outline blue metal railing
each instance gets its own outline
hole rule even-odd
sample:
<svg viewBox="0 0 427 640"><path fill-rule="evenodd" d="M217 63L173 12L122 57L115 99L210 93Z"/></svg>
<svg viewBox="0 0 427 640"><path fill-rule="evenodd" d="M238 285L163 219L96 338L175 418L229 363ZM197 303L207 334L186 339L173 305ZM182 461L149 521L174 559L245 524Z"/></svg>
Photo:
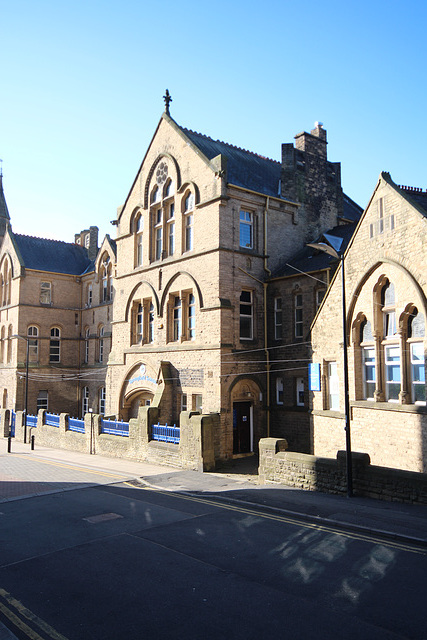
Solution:
<svg viewBox="0 0 427 640"><path fill-rule="evenodd" d="M59 427L60 421L60 416L61 415L57 414L46 413L45 416L45 421L46 425L55 426L55 427Z"/></svg>
<svg viewBox="0 0 427 640"><path fill-rule="evenodd" d="M79 419L71 417L69 417L68 426L68 430L81 433L85 433L85 428L84 419Z"/></svg>
<svg viewBox="0 0 427 640"><path fill-rule="evenodd" d="M101 433L113 435L117 435L125 437L129 437L129 423L125 422L105 419L101 419Z"/></svg>
<svg viewBox="0 0 427 640"><path fill-rule="evenodd" d="M26 418L26 422L27 426L32 428L37 427L37 415L33 415L27 414Z"/></svg>
<svg viewBox="0 0 427 640"><path fill-rule="evenodd" d="M151 429L152 439L154 440L178 444L180 440L180 428L175 425L169 427L166 422L165 426L158 423L157 425L152 425Z"/></svg>

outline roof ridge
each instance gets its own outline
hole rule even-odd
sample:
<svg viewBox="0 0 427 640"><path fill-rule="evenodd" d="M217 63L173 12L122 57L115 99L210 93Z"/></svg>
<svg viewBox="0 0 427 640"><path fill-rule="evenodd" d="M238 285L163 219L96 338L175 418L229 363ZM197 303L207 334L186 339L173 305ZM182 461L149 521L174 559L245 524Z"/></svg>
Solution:
<svg viewBox="0 0 427 640"><path fill-rule="evenodd" d="M266 156L260 154L227 142L220 140L215 140L211 137L196 131L183 127L181 127L184 132L188 132L192 134L200 136L209 140L215 143L219 143L232 148L252 155L267 161L273 162L280 165L280 161L275 160Z"/></svg>
<svg viewBox="0 0 427 640"><path fill-rule="evenodd" d="M60 243L73 245L78 246L82 246L74 242L68 242L63 240L59 240L51 238L45 238L38 236L31 235L13 232L14 236L17 237L15 236L26 238L36 239L46 241Z"/></svg>

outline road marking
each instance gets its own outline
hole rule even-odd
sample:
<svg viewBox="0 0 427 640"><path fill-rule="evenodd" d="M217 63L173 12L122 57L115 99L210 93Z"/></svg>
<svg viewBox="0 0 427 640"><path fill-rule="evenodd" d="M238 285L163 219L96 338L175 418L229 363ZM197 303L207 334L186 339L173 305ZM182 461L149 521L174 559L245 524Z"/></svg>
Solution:
<svg viewBox="0 0 427 640"><path fill-rule="evenodd" d="M167 495L171 495L186 500L215 506L221 508L249 515L255 515L262 518L283 522L293 525L330 533L332 532L347 538L374 543L379 543L386 546L423 555L427 555L427 549L423 549L411 544L407 544L383 538L374 534L370 535L361 533L344 531L332 525L319 524L307 522L302 519L300 520L295 517L276 514L271 514L238 505L234 505L216 501L208 498L202 498L188 495L184 495L176 492L163 490L158 488L146 486L140 486L139 488L147 491L151 491ZM135 484L125 483L135 488Z"/></svg>
<svg viewBox="0 0 427 640"><path fill-rule="evenodd" d="M81 466L77 466L69 464L46 460L41 458L34 459L33 457L32 461L36 461L45 464L62 468L80 471L90 474L97 475L114 478L120 478L127 477L129 474L119 473L115 474L99 470L91 470ZM17 457L28 460L27 456L17 454L16 458Z"/></svg>
<svg viewBox="0 0 427 640"><path fill-rule="evenodd" d="M24 606L21 602L17 600L5 590L0 588L0 598L7 602L8 606L0 602L0 611L11 621L13 625L21 631L31 640L46 640L46 636L52 640L68 640L66 638ZM25 618L39 629L44 635L42 636L36 631L22 620L20 616Z"/></svg>

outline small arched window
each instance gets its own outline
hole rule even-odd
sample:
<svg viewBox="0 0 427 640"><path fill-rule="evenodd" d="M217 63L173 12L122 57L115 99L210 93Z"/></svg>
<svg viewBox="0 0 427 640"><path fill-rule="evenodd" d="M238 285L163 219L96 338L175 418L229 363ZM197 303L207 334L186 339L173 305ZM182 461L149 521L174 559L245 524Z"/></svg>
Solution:
<svg viewBox="0 0 427 640"><path fill-rule="evenodd" d="M38 328L35 326L30 326L27 331L28 343L28 350L29 362L38 362Z"/></svg>
<svg viewBox="0 0 427 640"><path fill-rule="evenodd" d="M60 343L61 333L59 327L53 327L50 332L50 342L49 359L50 363L60 363Z"/></svg>

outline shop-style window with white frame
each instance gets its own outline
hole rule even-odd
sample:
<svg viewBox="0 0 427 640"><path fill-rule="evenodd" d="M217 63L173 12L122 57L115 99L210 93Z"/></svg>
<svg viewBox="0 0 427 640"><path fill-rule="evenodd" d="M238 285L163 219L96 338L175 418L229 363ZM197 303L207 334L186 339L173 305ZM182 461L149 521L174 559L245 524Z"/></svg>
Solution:
<svg viewBox="0 0 427 640"><path fill-rule="evenodd" d="M336 411L340 410L339 409L339 379L338 375L337 362L333 361L327 362L327 371L328 393L328 409Z"/></svg>
<svg viewBox="0 0 427 640"><path fill-rule="evenodd" d="M275 340L282 340L282 298L277 296L274 300L274 330Z"/></svg>
<svg viewBox="0 0 427 640"><path fill-rule="evenodd" d="M240 340L249 340L253 339L253 295L252 291L248 290L242 290L240 297Z"/></svg>

